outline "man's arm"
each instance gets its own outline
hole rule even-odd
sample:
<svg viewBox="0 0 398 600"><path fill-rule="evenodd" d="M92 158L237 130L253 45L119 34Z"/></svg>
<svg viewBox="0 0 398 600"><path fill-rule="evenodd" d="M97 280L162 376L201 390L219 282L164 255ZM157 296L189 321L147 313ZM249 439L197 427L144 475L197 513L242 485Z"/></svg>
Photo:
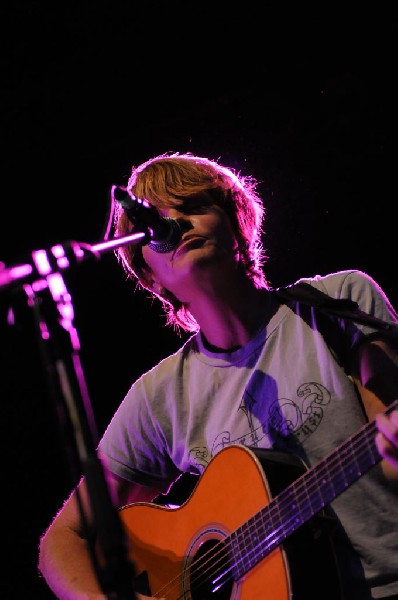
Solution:
<svg viewBox="0 0 398 600"><path fill-rule="evenodd" d="M353 363L353 378L360 393L365 411L369 420L375 419L378 430L375 441L379 452L383 458L382 467L387 478L398 483L398 411L394 411L387 416L383 414L387 406L398 398L398 356L393 345L386 341L374 340L361 344L354 356Z"/></svg>
<svg viewBox="0 0 398 600"><path fill-rule="evenodd" d="M376 437L376 445L381 456L386 460L387 464L391 464L394 469L398 472L398 411L394 411L387 417L381 414L376 416L376 424L379 431ZM393 478L394 473L389 474L389 478ZM386 470L391 468L386 466Z"/></svg>
<svg viewBox="0 0 398 600"><path fill-rule="evenodd" d="M94 525L90 505L86 483L83 479L64 504L40 540L39 553L39 569L49 587L60 600L108 600L106 596L101 589L90 556L88 544L81 522L77 494L79 494L89 528L93 529ZM133 502L151 502L160 492L151 488L130 483L109 473L105 470L113 503L117 508ZM137 600L147 597L137 594Z"/></svg>

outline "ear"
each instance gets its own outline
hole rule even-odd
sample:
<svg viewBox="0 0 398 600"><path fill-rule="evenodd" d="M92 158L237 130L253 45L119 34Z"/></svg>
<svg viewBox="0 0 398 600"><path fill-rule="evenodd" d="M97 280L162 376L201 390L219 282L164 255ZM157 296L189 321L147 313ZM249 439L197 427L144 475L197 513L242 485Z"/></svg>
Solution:
<svg viewBox="0 0 398 600"><path fill-rule="evenodd" d="M143 276L141 279L144 286L150 291L158 295L162 295L165 290L163 286L155 279L153 274L150 269L145 269Z"/></svg>

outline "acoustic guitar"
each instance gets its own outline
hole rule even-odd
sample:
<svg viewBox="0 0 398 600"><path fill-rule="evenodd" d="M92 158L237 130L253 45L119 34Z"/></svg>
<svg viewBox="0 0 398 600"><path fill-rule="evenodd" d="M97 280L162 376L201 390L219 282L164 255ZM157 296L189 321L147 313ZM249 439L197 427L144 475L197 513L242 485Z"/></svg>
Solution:
<svg viewBox="0 0 398 600"><path fill-rule="evenodd" d="M187 501L175 508L148 503L136 503L123 507L119 512L128 539L129 553L136 572L136 591L168 600L314 600L339 600L345 598L336 561L332 534L335 524L333 514L324 510L334 499L381 460L375 444L376 425L373 421L368 423L315 466L309 468L297 457L279 452L236 445L227 446L212 458ZM386 414L398 407L398 399L387 409ZM322 594L317 586L317 581L322 581Z"/></svg>

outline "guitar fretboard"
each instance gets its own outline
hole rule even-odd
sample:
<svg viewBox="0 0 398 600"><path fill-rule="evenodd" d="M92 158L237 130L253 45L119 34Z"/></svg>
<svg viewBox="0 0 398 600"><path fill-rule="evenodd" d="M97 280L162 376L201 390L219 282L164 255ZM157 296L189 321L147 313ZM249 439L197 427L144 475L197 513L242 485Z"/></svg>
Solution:
<svg viewBox="0 0 398 600"><path fill-rule="evenodd" d="M382 459L375 445L376 424L373 420L365 425L336 449L323 458L321 462L308 470L284 490L264 508L229 536L227 543L232 561L234 579L238 580L302 525L321 510ZM398 399L385 410L386 415L398 407Z"/></svg>

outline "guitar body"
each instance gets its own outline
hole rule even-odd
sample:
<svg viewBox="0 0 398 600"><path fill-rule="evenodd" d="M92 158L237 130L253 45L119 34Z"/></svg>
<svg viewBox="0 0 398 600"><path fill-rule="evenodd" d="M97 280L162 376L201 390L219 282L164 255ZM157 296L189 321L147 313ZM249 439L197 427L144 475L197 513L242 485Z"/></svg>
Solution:
<svg viewBox="0 0 398 600"><path fill-rule="evenodd" d="M228 551L223 542L269 503L272 498L306 470L304 464L295 457L268 450L251 450L239 444L224 448L212 459L186 502L176 509L149 503L136 503L122 508L119 513L127 533L129 553L137 575L136 588L138 592L169 600L318 600L339 600L343 598L330 537L327 530L323 529L323 516L317 515L304 524L285 541L253 565L236 582L233 578L235 554ZM253 541L246 538L241 542L252 554L257 552L254 530ZM317 587L317 581L322 581L322 593ZM237 562L238 566L242 563L241 556Z"/></svg>

